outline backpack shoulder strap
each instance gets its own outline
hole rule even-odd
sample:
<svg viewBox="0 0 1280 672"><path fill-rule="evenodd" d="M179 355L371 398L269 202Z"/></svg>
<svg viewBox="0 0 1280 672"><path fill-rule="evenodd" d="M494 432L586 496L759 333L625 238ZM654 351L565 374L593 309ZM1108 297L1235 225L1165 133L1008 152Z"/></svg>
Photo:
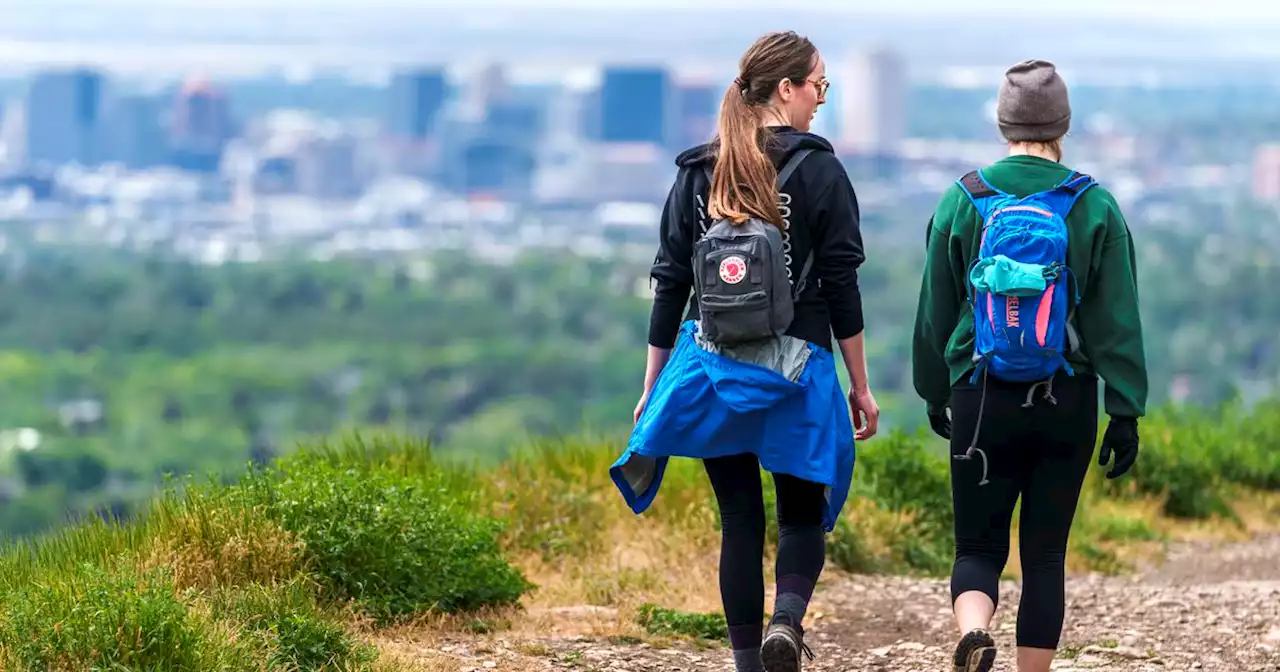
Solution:
<svg viewBox="0 0 1280 672"><path fill-rule="evenodd" d="M780 192L787 181L798 167L801 162L811 154L815 150L812 148L803 148L792 153L782 168L778 172L777 187Z"/></svg>
<svg viewBox="0 0 1280 672"><path fill-rule="evenodd" d="M979 213L980 217L984 220L988 217L994 200L1008 195L990 185L982 175L980 170L973 170L956 181Z"/></svg>
<svg viewBox="0 0 1280 672"><path fill-rule="evenodd" d="M803 292L807 285L807 278L810 272L814 262L814 245L811 244L803 266L796 280L792 284L792 291L793 299L798 297Z"/></svg>
<svg viewBox="0 0 1280 672"><path fill-rule="evenodd" d="M1099 183L1090 175L1073 171L1070 175L1052 189L1040 195L1040 200L1050 207L1065 220L1067 216L1081 196L1089 189Z"/></svg>
<svg viewBox="0 0 1280 672"><path fill-rule="evenodd" d="M1080 197L1089 189L1099 183L1090 175L1073 171L1070 175L1052 189L1039 195L1039 199L1061 217L1064 221ZM1079 285L1069 266L1066 270L1067 279L1072 291L1069 295L1069 307L1066 319L1066 336L1068 340L1068 352L1079 350L1080 338L1073 322L1079 302Z"/></svg>

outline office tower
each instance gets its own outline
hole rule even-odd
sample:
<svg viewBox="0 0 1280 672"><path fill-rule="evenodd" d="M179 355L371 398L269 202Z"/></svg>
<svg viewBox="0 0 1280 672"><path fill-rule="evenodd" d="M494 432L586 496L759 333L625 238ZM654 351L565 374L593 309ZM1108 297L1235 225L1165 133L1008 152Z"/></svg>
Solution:
<svg viewBox="0 0 1280 672"><path fill-rule="evenodd" d="M33 79L26 100L26 156L28 164L51 164L56 165L75 162L86 165L96 164L99 160L97 143L104 85L104 77L94 70L80 69L40 73Z"/></svg>
<svg viewBox="0 0 1280 672"><path fill-rule="evenodd" d="M111 103L104 115L104 121L101 125L100 142L103 152L103 159L121 163L130 169L143 169L164 163L168 155L169 145L162 124L162 105L160 99L145 95L131 95L121 97Z"/></svg>
<svg viewBox="0 0 1280 672"><path fill-rule="evenodd" d="M314 198L328 200L353 199L361 193L361 184L358 172L358 142L356 138L335 127L324 127L314 136L303 140L298 148L294 163L294 177L297 190L300 194Z"/></svg>
<svg viewBox="0 0 1280 672"><path fill-rule="evenodd" d="M223 151L227 143L237 134L225 91L203 78L192 78L185 82L174 98L171 118L170 141L173 163L179 167L191 171L211 173L219 170Z"/></svg>
<svg viewBox="0 0 1280 672"><path fill-rule="evenodd" d="M650 143L665 147L669 142L676 110L676 99L667 68L639 66L632 67L612 66L604 68L599 99L600 140L607 143Z"/></svg>
<svg viewBox="0 0 1280 672"><path fill-rule="evenodd" d="M725 88L710 80L698 79L683 81L677 86L678 112L678 133L673 133L676 151L711 140L716 132L719 111Z"/></svg>
<svg viewBox="0 0 1280 672"><path fill-rule="evenodd" d="M448 89L445 71L439 68L422 68L395 73L389 88L386 124L386 134L395 138L410 141L418 141L433 137L448 97Z"/></svg>
<svg viewBox="0 0 1280 672"><path fill-rule="evenodd" d="M906 95L907 91L906 68L902 57L895 50L877 49L857 55L845 66L833 73L838 79L832 89L840 91L841 145L860 155L875 157L895 157L900 155L902 143L906 134Z"/></svg>

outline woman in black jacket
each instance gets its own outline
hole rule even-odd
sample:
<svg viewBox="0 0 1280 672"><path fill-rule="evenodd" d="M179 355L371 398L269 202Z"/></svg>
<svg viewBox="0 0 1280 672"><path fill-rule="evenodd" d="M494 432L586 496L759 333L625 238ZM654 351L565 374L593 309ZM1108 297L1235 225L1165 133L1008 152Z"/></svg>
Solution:
<svg viewBox="0 0 1280 672"><path fill-rule="evenodd" d="M669 360L683 321L698 320L697 302L689 302L693 281L691 262L694 241L716 220L727 219L740 223L752 216L782 229L788 275L794 286L809 253L814 253L811 274L796 300L794 318L785 336L820 347L829 365L836 341L853 385L847 394L860 441L875 435L879 411L867 380L861 302L856 271L864 259L856 197L847 174L828 141L807 131L828 87L823 59L811 41L790 31L764 35L742 56L737 77L724 95L716 139L683 152L676 161L679 168L661 223L660 248L650 273L657 283L650 325L647 370L635 417L639 424L655 384ZM723 518L719 582L738 672L799 670L804 615L825 559L824 512L829 512L825 484L773 470L777 494L779 538L775 608L766 633L762 633L764 590L762 560L765 535L765 515L760 475L762 456L747 447L741 452L703 460ZM846 453L851 474L853 446L834 425L814 445L788 447L822 454L832 442L847 443L833 449ZM800 150L810 150L780 190L776 184L779 169ZM831 413L832 404L824 400L822 412ZM844 426L849 424L848 410L842 409ZM834 401L843 401L837 382ZM833 365L828 380L837 381Z"/></svg>

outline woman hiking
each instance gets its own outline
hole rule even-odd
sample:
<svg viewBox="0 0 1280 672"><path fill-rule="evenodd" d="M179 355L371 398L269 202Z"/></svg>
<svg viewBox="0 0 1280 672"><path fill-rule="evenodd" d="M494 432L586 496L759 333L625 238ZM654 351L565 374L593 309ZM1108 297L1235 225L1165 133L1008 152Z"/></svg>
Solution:
<svg viewBox="0 0 1280 672"><path fill-rule="evenodd" d="M801 666L803 619L825 560L825 533L833 529L848 492L854 461L854 441L873 437L880 413L868 384L857 270L864 259L856 197L848 176L828 141L808 131L828 88L823 59L811 41L793 32L776 32L759 38L740 60L738 74L724 95L715 139L678 155L678 171L660 222L660 244L650 275L656 282L644 383L628 448L610 471L629 506L638 514L652 503L668 459L676 455L701 459L715 495L722 524L719 582L735 667L740 672L791 672ZM766 518L760 469L770 472L776 488L779 531L774 609L766 629L763 566ZM729 337L733 332L757 333L772 301L787 302L779 314L790 314L774 335L736 343ZM835 366L833 336L852 383L846 396Z"/></svg>
<svg viewBox="0 0 1280 672"><path fill-rule="evenodd" d="M1067 88L1052 63L1031 59L1008 68L998 96L997 119L1009 155L958 180L942 197L928 226L926 263L920 291L913 346L914 383L935 433L950 440L956 550L951 582L953 609L961 637L955 652L955 672L988 672L997 653L989 628L998 601L997 586L1008 556L1012 512L1021 496L1019 543L1023 588L1015 629L1019 672L1048 672L1060 639L1064 617L1064 566L1068 537L1081 488L1097 442L1099 377L1105 382L1104 409L1110 418L1101 445L1099 465L1115 460L1106 477L1116 478L1129 470L1138 455L1138 418L1144 415L1148 386L1139 310L1134 248L1127 224L1113 196L1095 181L1063 164L1063 142L1072 118Z"/></svg>

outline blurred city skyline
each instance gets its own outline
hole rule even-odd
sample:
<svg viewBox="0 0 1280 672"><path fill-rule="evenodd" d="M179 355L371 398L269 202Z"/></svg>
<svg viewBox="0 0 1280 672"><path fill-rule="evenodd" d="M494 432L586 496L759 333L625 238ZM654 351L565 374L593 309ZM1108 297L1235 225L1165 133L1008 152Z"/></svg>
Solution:
<svg viewBox="0 0 1280 672"><path fill-rule="evenodd" d="M57 230L47 235L142 248L164 239L203 259L254 259L311 240L324 255L338 249L467 248L505 256L531 244L609 249L647 249L681 149L712 138L721 101L744 49L763 32L790 28L811 37L823 53L833 87L811 130L831 140L856 183L868 213L887 208L898 216L926 208L956 176L1002 152L994 121L994 98L1007 65L1030 57L1052 60L1072 88L1072 155L1080 169L1108 174L1108 187L1139 214L1160 213L1189 194L1228 188L1263 203L1280 203L1280 144L1272 124L1280 98L1280 40L1260 17L1248 28L1220 22L1177 23L1188 3L1162 3L1161 21L1119 19L1153 3L1080 2L1070 19L1028 18L1056 8L1043 6L1011 23L931 0L870 12L824 1L783 9L750 0L731 12L715 0L675 12L672 0L596 6L599 11L557 11L549 6L582 0L478 0L463 7L398 0L273 2L122 0L104 6L85 0L8 1L0 5L0 217ZM966 10L998 12L1011 2L965 4ZM1226 0L1219 18L1244 5Z"/></svg>

